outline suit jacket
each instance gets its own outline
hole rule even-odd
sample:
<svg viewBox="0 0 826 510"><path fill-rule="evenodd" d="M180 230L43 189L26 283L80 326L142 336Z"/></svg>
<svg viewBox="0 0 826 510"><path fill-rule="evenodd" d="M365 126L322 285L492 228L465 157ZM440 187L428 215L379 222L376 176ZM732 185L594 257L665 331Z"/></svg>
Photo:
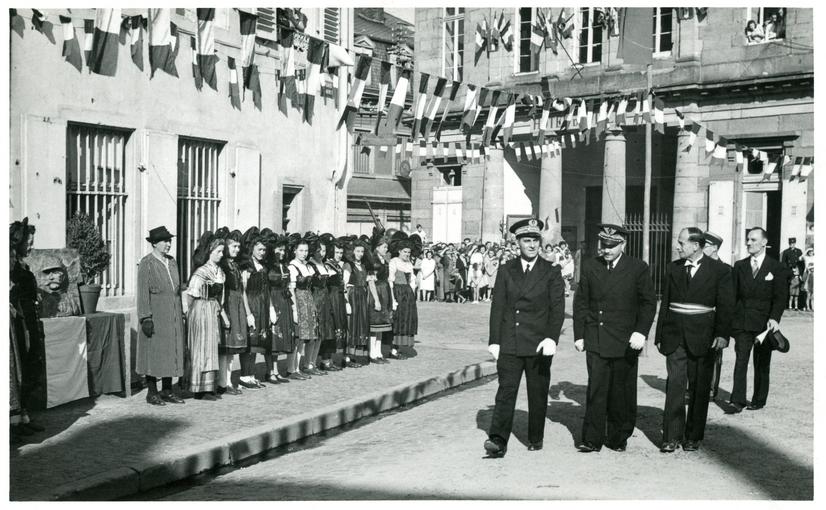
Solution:
<svg viewBox="0 0 826 510"><path fill-rule="evenodd" d="M667 266L660 310L656 333L656 341L660 346L661 352L666 355L673 353L683 341L690 353L696 356L703 356L707 353L715 337L729 338L731 331L731 317L734 306L733 288L730 268L724 263L710 258L704 255L699 261L699 267L690 281L686 278L685 259L676 260ZM696 315L688 315L672 312L668 309L671 303L694 303L716 308L715 312Z"/></svg>
<svg viewBox="0 0 826 510"><path fill-rule="evenodd" d="M788 248L782 252L781 257L781 262L790 270L798 265L799 261L803 254L799 248L795 247L796 248Z"/></svg>
<svg viewBox="0 0 826 510"><path fill-rule="evenodd" d="M788 285L789 273L787 268L776 260L766 256L757 275L753 278L750 257L734 262L733 276L735 292L735 305L732 325L733 329L756 332L765 331L768 318L779 322L788 300Z"/></svg>
<svg viewBox="0 0 826 510"><path fill-rule="evenodd" d="M536 257L534 265L528 275L524 275L520 258L513 259L499 269L493 290L490 318L490 331L489 344L499 344L501 353L513 354L519 356L528 356L537 355L536 350L540 342L547 337L558 343L564 316L565 287L559 267L553 265L540 257Z"/></svg>
<svg viewBox="0 0 826 510"><path fill-rule="evenodd" d="M582 265L578 289L575 294L573 307L574 339L584 339L585 350L595 352L604 357L621 357L625 355L631 334L636 331L647 337L651 328L656 311L656 297L648 265L639 259L623 254L611 272L607 271L607 263L602 257L585 259Z"/></svg>

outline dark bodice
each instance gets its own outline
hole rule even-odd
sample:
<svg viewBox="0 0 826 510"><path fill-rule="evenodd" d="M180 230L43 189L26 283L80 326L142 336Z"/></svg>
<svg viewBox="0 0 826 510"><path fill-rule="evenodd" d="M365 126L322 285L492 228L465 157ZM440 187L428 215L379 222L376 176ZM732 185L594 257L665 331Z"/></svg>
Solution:
<svg viewBox="0 0 826 510"><path fill-rule="evenodd" d="M387 281L389 278L389 264L384 262L376 264L376 270L375 268L376 276L377 281Z"/></svg>
<svg viewBox="0 0 826 510"><path fill-rule="evenodd" d="M307 290L311 289L312 283L316 275L309 276L305 276L298 274L296 281L296 288L302 290Z"/></svg>
<svg viewBox="0 0 826 510"><path fill-rule="evenodd" d="M207 284L207 298L212 299L219 300L222 295L224 284L220 283Z"/></svg>
<svg viewBox="0 0 826 510"><path fill-rule="evenodd" d="M360 269L353 263L350 279L350 284L356 287L367 287L367 273L364 269Z"/></svg>
<svg viewBox="0 0 826 510"><path fill-rule="evenodd" d="M271 288L287 290L288 288L290 278L289 271L285 270L283 266L278 263L276 266L269 270L268 275L269 281Z"/></svg>
<svg viewBox="0 0 826 510"><path fill-rule="evenodd" d="M223 268L226 278L225 284L224 284L228 291L242 291L242 281L241 272L237 265L232 262L228 262Z"/></svg>

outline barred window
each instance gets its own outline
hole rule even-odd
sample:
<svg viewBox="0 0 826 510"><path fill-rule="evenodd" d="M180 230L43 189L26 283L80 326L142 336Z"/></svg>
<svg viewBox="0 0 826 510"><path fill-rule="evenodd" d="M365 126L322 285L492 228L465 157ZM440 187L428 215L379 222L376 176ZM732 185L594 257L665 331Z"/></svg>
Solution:
<svg viewBox="0 0 826 510"><path fill-rule="evenodd" d="M177 212L177 256L182 280L186 281L195 268L191 266L192 256L200 236L206 231L215 231L218 227L218 216L220 203L219 182L219 156L223 146L222 142L180 137L178 145Z"/></svg>
<svg viewBox="0 0 826 510"><path fill-rule="evenodd" d="M443 36L444 40L443 57L443 75L455 81L462 81L463 74L464 54L464 8L447 7L444 13L444 31Z"/></svg>
<svg viewBox="0 0 826 510"><path fill-rule="evenodd" d="M579 42L579 63L583 64L600 62L602 53L602 43L603 27L597 15L597 8L588 7L580 9Z"/></svg>
<svg viewBox="0 0 826 510"><path fill-rule="evenodd" d="M114 128L82 125L70 123L67 130L67 156L66 160L67 186L66 214L67 220L77 213L82 213L90 217L97 225L111 258L109 268L97 277L97 281L102 287L102 296L121 296L126 294L125 284L126 220L126 204L128 196L125 171L125 146L131 131Z"/></svg>

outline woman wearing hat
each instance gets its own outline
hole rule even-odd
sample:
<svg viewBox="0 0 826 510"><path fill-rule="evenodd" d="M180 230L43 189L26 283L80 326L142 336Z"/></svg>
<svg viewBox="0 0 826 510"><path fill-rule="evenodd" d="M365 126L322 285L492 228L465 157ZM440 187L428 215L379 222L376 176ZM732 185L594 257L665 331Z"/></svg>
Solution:
<svg viewBox="0 0 826 510"><path fill-rule="evenodd" d="M389 283L393 306L393 344L390 357L396 359L406 359L397 351L401 347L414 347L414 338L417 333L418 323L417 305L415 295L415 279L413 265L410 259L412 246L410 241L405 239L397 242L393 248L394 257L389 264Z"/></svg>
<svg viewBox="0 0 826 510"><path fill-rule="evenodd" d="M153 405L163 405L167 402L172 403L184 403L172 391L172 378L184 376L184 336L182 303L180 297L180 283L179 270L175 259L168 255L173 235L165 227L161 226L151 230L146 240L152 245L153 251L141 260L138 267L137 302L137 312L140 325L138 336L136 355L136 373L144 375L148 387L147 402ZM162 378L162 390L159 395L157 388L157 378Z"/></svg>
<svg viewBox="0 0 826 510"><path fill-rule="evenodd" d="M247 323L246 318L250 313L247 306L243 290L241 271L236 260L240 252L242 236L241 231L235 230L226 236L225 243L225 255L221 262L221 267L225 275L223 309L229 321L229 327L224 329L219 349L218 393L241 394L240 390L233 386L231 380L231 369L233 355L246 353L248 346Z"/></svg>
<svg viewBox="0 0 826 510"><path fill-rule="evenodd" d="M348 300L351 310L348 323L347 349L344 361L344 367L359 368L363 365L351 360L350 355L356 356L356 350L368 350L372 340L371 336L370 313L370 295L376 302L378 299L375 284L375 276L368 251L368 246L363 240L359 240L354 243L352 252L349 258L351 273L349 279Z"/></svg>
<svg viewBox="0 0 826 510"><path fill-rule="evenodd" d="M295 334L295 325L292 313L292 300L289 288L290 284L290 274L284 261L287 244L287 238L283 236L276 236L273 240L270 248L269 269L270 299L276 312L276 322L272 329L273 349L273 354L280 358L294 356L298 346ZM290 382L287 378L280 375L277 369L272 371L279 382Z"/></svg>
<svg viewBox="0 0 826 510"><path fill-rule="evenodd" d="M242 374L240 381L242 386L252 389L264 387L256 377L256 358L258 353L266 355L270 354L272 349L270 327L277 319L274 308L270 302L268 270L265 264L266 252L266 245L257 228L253 227L245 233L246 246L245 261L241 264L243 284L249 312L246 320L249 328L249 350L242 357ZM273 369L268 365L267 381L277 383L277 379L273 375Z"/></svg>
<svg viewBox="0 0 826 510"><path fill-rule="evenodd" d="M203 234L193 257L193 265L196 269L191 276L186 292L187 336L190 357L187 376L190 391L194 394L196 399L216 401L216 379L219 367L219 345L221 341L221 327L229 329L230 321L223 307L225 275L219 265L224 253L224 243L223 239L213 237L210 231Z"/></svg>
<svg viewBox="0 0 826 510"><path fill-rule="evenodd" d="M296 330L298 338L298 350L288 369L291 373L287 377L296 380L305 380L312 377L299 370L302 366L302 358L307 352L308 346L318 338L317 328L318 326L315 303L312 293L312 282L316 273L308 262L309 242L305 239L299 239L294 245L292 251L292 259L288 267L290 274L290 286L292 293L293 308L292 313L297 326Z"/></svg>
<svg viewBox="0 0 826 510"><path fill-rule="evenodd" d="M342 238L338 240L331 239L327 242L325 265L330 275L328 282L328 290L334 330L334 346L327 350L322 349L321 355L322 359L320 366L322 370L337 371L341 369L332 363L332 356L337 350L342 352L346 349L347 339L348 315L349 305L345 291L346 284L349 280L351 271L348 264L343 260L345 244Z"/></svg>
<svg viewBox="0 0 826 510"><path fill-rule="evenodd" d="M375 247L371 258L374 268L374 274L370 279L374 279L374 287L376 292L368 294L370 314L370 325L371 337L369 347L369 360L376 363L388 363L383 357L381 349L382 339L382 334L392 331L392 301L388 279L389 275L388 262L386 258L388 251L388 242L386 238L374 235Z"/></svg>

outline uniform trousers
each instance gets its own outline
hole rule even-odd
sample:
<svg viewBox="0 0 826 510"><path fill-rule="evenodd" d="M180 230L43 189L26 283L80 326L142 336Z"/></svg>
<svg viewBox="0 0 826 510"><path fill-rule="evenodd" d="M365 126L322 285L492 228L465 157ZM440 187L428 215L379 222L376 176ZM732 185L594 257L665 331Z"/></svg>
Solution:
<svg viewBox="0 0 826 510"><path fill-rule="evenodd" d="M489 432L490 437L498 437L507 443L512 429L515 405L523 372L525 374L528 400L528 440L532 443L537 443L543 441L550 382L550 369L553 356L518 356L513 354L501 353L497 361L498 381L499 385L495 400L495 406Z"/></svg>
<svg viewBox="0 0 826 510"><path fill-rule="evenodd" d="M711 381L715 359L715 351L709 350L704 356L696 356L689 352L683 342L675 351L667 356L667 374L666 399L664 409L663 432L663 441L702 440L707 419ZM688 388L688 408L686 411L686 384Z"/></svg>
<svg viewBox="0 0 826 510"><path fill-rule="evenodd" d="M714 365L711 383L710 386L710 398L712 399L716 398L719 389L719 385L722 367L723 357L723 348L716 351L714 358Z"/></svg>
<svg viewBox="0 0 826 510"><path fill-rule="evenodd" d="M755 343L755 337L760 333L737 330L733 332L735 342L736 361L735 363L733 387L730 402L746 406L747 373L750 355L753 348L754 366L754 387L751 401L752 405L765 405L769 390L769 380L772 351L768 340L764 340L762 344Z"/></svg>
<svg viewBox="0 0 826 510"><path fill-rule="evenodd" d="M623 357L611 358L602 357L599 353L589 351L585 354L588 374L588 383L585 418L583 423L582 440L598 447L606 444L619 446L624 444L631 435L635 427L637 406L637 387L638 353L629 348Z"/></svg>

